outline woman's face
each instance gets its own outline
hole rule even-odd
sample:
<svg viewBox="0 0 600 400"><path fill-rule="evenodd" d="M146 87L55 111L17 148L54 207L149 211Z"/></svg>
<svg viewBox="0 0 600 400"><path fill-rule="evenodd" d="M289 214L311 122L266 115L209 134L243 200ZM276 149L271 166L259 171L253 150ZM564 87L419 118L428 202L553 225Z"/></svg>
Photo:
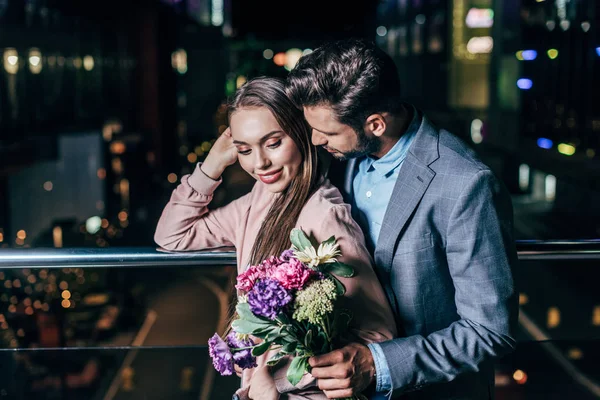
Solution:
<svg viewBox="0 0 600 400"><path fill-rule="evenodd" d="M230 126L233 141L238 151L238 159L243 169L256 179L264 183L270 192L279 193L285 190L299 171L302 160L301 153L293 140L282 129L268 108L260 108L243 108L238 110L231 115Z"/></svg>

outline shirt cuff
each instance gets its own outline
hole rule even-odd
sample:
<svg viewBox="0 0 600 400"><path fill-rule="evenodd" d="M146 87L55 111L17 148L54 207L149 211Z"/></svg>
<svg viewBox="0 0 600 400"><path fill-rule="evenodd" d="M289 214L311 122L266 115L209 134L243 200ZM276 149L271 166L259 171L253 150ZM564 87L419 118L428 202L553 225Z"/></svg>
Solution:
<svg viewBox="0 0 600 400"><path fill-rule="evenodd" d="M198 163L195 169L192 174L188 176L187 181L190 187L200 194L207 195L212 195L216 189L222 182L222 178L215 180L207 176L201 169L201 164L203 163Z"/></svg>
<svg viewBox="0 0 600 400"><path fill-rule="evenodd" d="M389 392L392 388L392 383L390 371L383 351L381 347L378 343L371 343L367 345L371 352L374 360L376 371L376 392Z"/></svg>

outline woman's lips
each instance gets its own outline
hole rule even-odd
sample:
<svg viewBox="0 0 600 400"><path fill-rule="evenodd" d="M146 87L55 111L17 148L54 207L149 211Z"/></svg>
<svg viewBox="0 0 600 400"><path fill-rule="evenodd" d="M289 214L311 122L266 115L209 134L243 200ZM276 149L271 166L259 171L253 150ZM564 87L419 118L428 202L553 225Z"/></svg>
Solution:
<svg viewBox="0 0 600 400"><path fill-rule="evenodd" d="M266 184L270 184L274 183L279 180L282 174L283 170L284 169L280 169L280 170L267 174L258 174L259 179L264 183Z"/></svg>

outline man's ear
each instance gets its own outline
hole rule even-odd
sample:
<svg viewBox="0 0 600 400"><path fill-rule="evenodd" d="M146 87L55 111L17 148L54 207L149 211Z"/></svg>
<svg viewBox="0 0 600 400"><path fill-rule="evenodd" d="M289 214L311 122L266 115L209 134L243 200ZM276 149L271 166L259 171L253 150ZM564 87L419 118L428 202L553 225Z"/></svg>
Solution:
<svg viewBox="0 0 600 400"><path fill-rule="evenodd" d="M375 113L377 114L371 114L367 119L365 125L365 131L370 132L374 135L378 137L382 137L386 130L387 126L385 117L381 114Z"/></svg>

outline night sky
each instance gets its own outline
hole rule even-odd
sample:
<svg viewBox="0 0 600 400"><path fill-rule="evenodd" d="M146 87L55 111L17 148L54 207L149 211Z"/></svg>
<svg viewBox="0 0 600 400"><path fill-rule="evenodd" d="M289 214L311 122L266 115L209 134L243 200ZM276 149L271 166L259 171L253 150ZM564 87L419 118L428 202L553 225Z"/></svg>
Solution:
<svg viewBox="0 0 600 400"><path fill-rule="evenodd" d="M238 37L243 37L250 34L259 39L320 39L364 35L374 19L376 7L379 2L375 0L367 0L351 2L347 0L313 0L293 1L271 0L252 1L244 0L232 0L232 24L237 30Z"/></svg>

